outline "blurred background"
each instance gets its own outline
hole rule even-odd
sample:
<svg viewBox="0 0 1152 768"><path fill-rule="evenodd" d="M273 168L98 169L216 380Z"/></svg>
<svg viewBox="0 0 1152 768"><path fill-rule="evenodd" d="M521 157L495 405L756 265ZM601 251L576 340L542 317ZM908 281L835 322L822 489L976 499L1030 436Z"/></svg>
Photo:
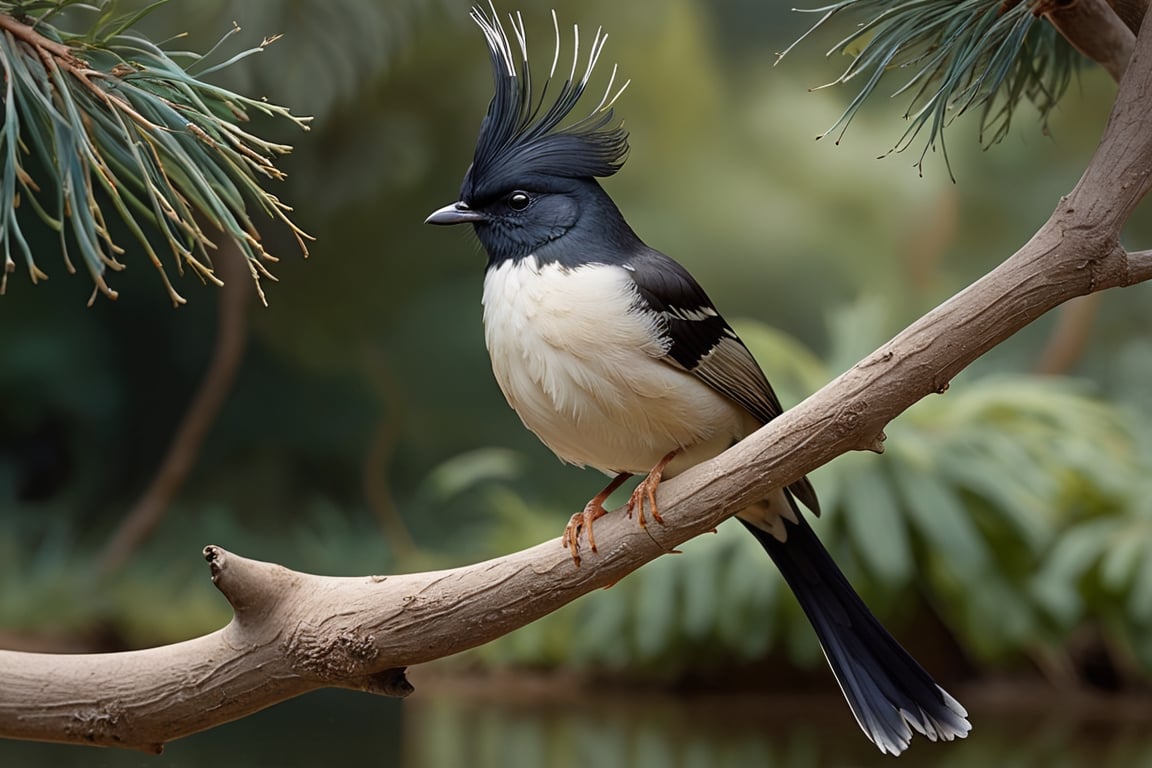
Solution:
<svg viewBox="0 0 1152 768"><path fill-rule="evenodd" d="M219 83L315 116L310 133L269 121L255 131L295 145L275 194L295 209L295 222L316 238L304 260L285 228L268 225L265 247L281 258L263 308L243 275L222 289L174 276L189 304L174 310L156 272L139 253L109 279L121 298L86 306L92 283L53 260L54 236L43 234L37 262L51 280L36 287L19 271L0 300L0 324L7 329L0 365L0 647L56 651L116 650L173 642L223 626L231 612L209 581L199 550L208 542L300 570L337 575L428 570L500 555L559 535L565 520L604 484L600 475L563 466L522 427L491 379L478 306L485 258L469 232L424 227L425 215L455 199L491 89L487 52L463 2L263 0L171 2L143 26L156 41L187 31L177 47L205 51L237 21L242 48L283 32L284 38L219 75ZM1152 664L1152 319L1148 285L1106 294L1096 305L1052 313L977 361L944 395L921 402L889 427L886 455L846 455L813 475L827 512L816 528L866 601L938 679L971 709L976 730L962 746L913 745L910 764L1129 765L1152 760L1147 696ZM816 18L751 0L669 0L661 5L521 0L533 56L551 60L551 6L562 22L610 32L603 59L633 81L618 105L633 146L626 168L605 184L641 238L688 265L758 357L787 406L800 401L907 324L1012 254L1043 222L1089 161L1116 90L1105 72L1086 67L1043 128L1035 111L1020 110L1006 139L985 152L976 119L960 115L945 133L952 174L939 151L887 154L904 130L902 99L874 98L844 133L818 141L856 94L853 86L811 90L836 78L848 61L834 47L849 23L818 33L774 66L777 56ZM754 540L727 524L616 584L477 651L411 672L418 692L404 704L343 693L315 694L174 745L159 759L44 745L0 743L4 764L191 765L233 749L240 765L305 763L338 740L365 762L393 765L787 765L866 764L882 759L856 730L805 620ZM160 472L180 430L205 433L185 478ZM1149 248L1152 230L1147 204L1126 232L1129 248ZM191 403L220 397L220 413L197 423ZM373 745L356 744L366 728L384 736Z"/></svg>

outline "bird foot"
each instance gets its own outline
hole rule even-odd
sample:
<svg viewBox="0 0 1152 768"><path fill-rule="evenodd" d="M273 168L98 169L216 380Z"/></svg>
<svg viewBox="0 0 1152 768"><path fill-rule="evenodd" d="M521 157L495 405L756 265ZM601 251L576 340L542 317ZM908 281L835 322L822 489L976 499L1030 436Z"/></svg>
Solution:
<svg viewBox="0 0 1152 768"><path fill-rule="evenodd" d="M582 511L571 516L565 528L562 539L562 545L569 548L575 565L579 566L581 562L579 541L581 532L586 533L589 547L593 553L597 551L593 530L593 522L607 513L598 498L589 501Z"/></svg>
<svg viewBox="0 0 1152 768"><path fill-rule="evenodd" d="M629 517L636 511L641 528L646 528L646 520L644 512L644 502L647 501L652 517L657 523L664 525L664 520L660 514L656 499L656 493L662 479L662 475L666 467L678 454L679 449L665 455L634 490L627 504L627 513Z"/></svg>
<svg viewBox="0 0 1152 768"><path fill-rule="evenodd" d="M590 548L594 553L597 549L593 532L593 521L606 514L603 504L616 489L630 477L630 473L620 473L603 489L585 505L583 511L572 516L565 528L562 539L562 546L569 548L575 565L579 567L581 560L579 553L579 538L582 530L586 532Z"/></svg>
<svg viewBox="0 0 1152 768"><path fill-rule="evenodd" d="M661 478L650 474L636 487L627 504L627 513L630 519L635 511L637 515L639 524L643 528L647 527L647 523L644 510L645 501L647 501L653 519L662 525L664 521L660 515L655 496Z"/></svg>

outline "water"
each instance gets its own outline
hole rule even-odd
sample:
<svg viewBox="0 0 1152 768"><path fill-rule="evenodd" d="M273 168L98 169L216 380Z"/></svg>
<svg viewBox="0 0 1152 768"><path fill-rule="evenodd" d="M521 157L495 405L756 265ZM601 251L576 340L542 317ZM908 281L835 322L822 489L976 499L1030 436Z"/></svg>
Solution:
<svg viewBox="0 0 1152 768"><path fill-rule="evenodd" d="M0 766L11 768L210 766L216 768L356 765L407 768L698 768L846 766L941 766L945 768L1016 766L1123 768L1152 765L1152 700L1132 702L1070 700L1055 694L1007 704L1003 695L964 694L976 729L966 741L935 745L919 738L897 764L877 751L861 736L842 701L831 697L674 696L666 693L645 695L579 690L561 681L525 687L504 682L455 684L442 680L429 684L417 678L418 692L404 702L343 691L318 692L284 703L249 718L171 743L159 757L124 751L0 740Z"/></svg>

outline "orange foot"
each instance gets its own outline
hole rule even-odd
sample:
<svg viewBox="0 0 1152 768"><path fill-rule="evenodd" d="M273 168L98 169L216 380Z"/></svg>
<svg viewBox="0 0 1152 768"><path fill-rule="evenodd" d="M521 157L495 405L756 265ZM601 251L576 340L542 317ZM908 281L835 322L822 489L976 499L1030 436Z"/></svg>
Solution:
<svg viewBox="0 0 1152 768"><path fill-rule="evenodd" d="M647 500L653 519L660 524L664 522L660 514L656 500L656 492L662 479L662 475L666 467L679 453L679 448L663 457L636 488L631 496L627 505L627 511L630 518L636 509L640 526L646 528L646 521L644 511L644 502Z"/></svg>
<svg viewBox="0 0 1152 768"><path fill-rule="evenodd" d="M579 566L581 562L579 551L579 538L582 530L586 532L589 545L593 552L597 551L596 545L593 533L593 522L607 513L602 505L616 489L632 475L629 473L620 473L591 500L586 504L582 512L574 514L566 525L562 539L562 546L569 547L575 565Z"/></svg>

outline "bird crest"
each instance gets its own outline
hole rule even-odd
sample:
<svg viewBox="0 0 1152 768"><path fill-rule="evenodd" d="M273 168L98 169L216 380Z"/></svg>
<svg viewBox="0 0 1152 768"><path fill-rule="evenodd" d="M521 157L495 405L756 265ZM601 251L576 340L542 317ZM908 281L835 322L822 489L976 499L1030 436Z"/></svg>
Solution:
<svg viewBox="0 0 1152 768"><path fill-rule="evenodd" d="M470 14L484 34L490 53L495 91L482 123L471 168L465 179L461 199L481 199L487 194L499 194L508 183L534 176L585 178L610 176L622 168L628 149L627 132L618 124L612 127L613 105L629 83L614 88L617 71L615 64L601 100L588 115L562 126L583 96L607 38L600 27L594 35L582 76L576 77L580 66L580 28L574 24L574 47L571 67L555 98L548 100L548 87L556 77L561 53L561 34L555 11L551 12L557 40L551 69L538 95L534 93L529 65L525 27L520 13L507 16L515 46L492 4L490 14L477 5Z"/></svg>

